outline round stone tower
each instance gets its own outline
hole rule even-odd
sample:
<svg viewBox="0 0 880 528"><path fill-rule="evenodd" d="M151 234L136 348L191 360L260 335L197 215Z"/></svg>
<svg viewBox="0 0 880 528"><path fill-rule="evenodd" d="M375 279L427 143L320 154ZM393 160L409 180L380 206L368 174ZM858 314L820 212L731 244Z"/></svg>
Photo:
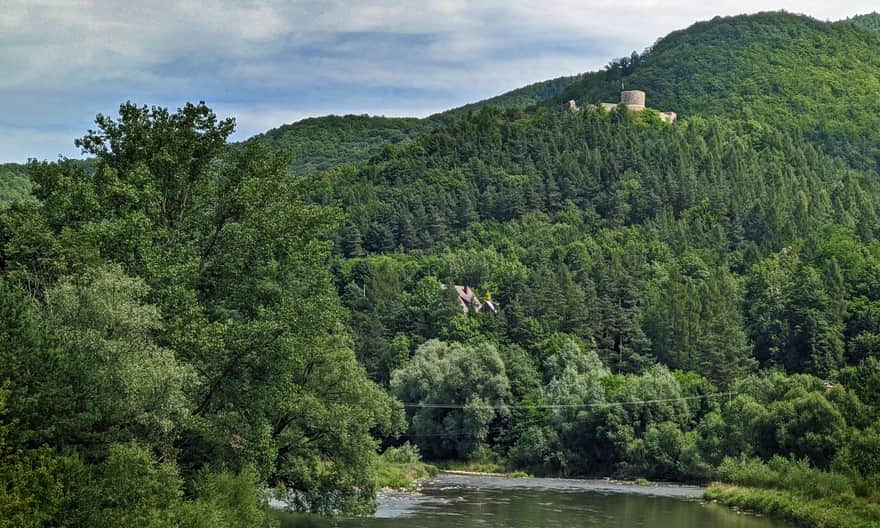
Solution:
<svg viewBox="0 0 880 528"><path fill-rule="evenodd" d="M620 103L625 105L629 108L634 109L645 109L646 96L644 91L636 90L627 90L621 92L621 99Z"/></svg>

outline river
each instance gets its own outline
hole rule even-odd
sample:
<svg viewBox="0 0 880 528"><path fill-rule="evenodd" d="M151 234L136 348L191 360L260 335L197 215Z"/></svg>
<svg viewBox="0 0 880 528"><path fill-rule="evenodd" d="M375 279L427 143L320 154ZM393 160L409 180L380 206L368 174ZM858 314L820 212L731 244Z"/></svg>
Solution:
<svg viewBox="0 0 880 528"><path fill-rule="evenodd" d="M701 489L696 487L651 485L646 486L600 481L556 479L520 479L442 474L424 482L419 493L385 492L380 495L378 510L373 517L357 519L328 519L315 516L280 513L282 528L327 528L331 527L396 528L410 527L429 528L451 527L460 528L573 528L578 527L627 528L638 527L655 528L779 528L786 525L766 518L737 513L722 506L700 501Z"/></svg>

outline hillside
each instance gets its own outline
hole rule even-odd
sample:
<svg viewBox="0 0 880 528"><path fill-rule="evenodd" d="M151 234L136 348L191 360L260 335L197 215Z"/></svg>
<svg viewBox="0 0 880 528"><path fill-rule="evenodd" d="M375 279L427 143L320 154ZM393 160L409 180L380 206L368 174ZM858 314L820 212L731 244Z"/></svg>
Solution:
<svg viewBox="0 0 880 528"><path fill-rule="evenodd" d="M880 154L880 79L880 33L862 29L877 17L865 17L861 23L827 23L803 16L777 12L757 15L717 18L672 33L661 39L644 55L615 62L603 75L591 76L573 84L553 100L559 105L572 98L585 103L615 101L622 80L627 88L646 90L650 107L672 110L685 117L697 115L752 119L803 134L832 153L843 156L856 166L876 167Z"/></svg>
<svg viewBox="0 0 880 528"><path fill-rule="evenodd" d="M294 157L290 168L297 174L348 164L359 164L380 152L386 144L399 145L434 127L462 117L485 106L524 109L538 103L563 104L572 98L582 103L616 100L622 80L628 88L647 90L649 106L676 111L682 116L697 115L753 119L805 134L807 138L860 167L874 167L880 154L880 57L874 52L880 45L880 16L872 13L832 24L788 13L765 13L757 15L717 18L671 34L659 40L647 53L615 61L607 70L535 83L491 98L420 119L365 116L331 116L307 119L259 134L271 147L287 149Z"/></svg>
<svg viewBox="0 0 880 528"><path fill-rule="evenodd" d="M871 277L880 272L880 186L874 158L880 145L876 130L876 35L852 24L828 24L783 12L713 20L668 36L645 55L617 62L609 71L584 75L547 104L525 110L485 108L427 132L359 169L316 175L309 182L313 201L340 206L347 218L337 233L333 270L358 355L371 377L410 405L408 437L430 459L467 458L506 460L510 468L548 474L640 476L665 479L719 479L755 488L747 493L719 492L728 503L754 505L774 496L775 511L810 526L851 526L855 512L866 527L880 521L876 465L868 453L880 448L880 404L870 387L880 381L880 291ZM647 89L650 106L681 113L675 126L664 125L653 112L571 112L562 104L569 95L583 103L614 100L622 77L627 87ZM477 296L500 305L498 313L479 309L453 290L439 285L468 285ZM675 401L679 404L624 407L632 401ZM806 503L825 520L796 508Z"/></svg>

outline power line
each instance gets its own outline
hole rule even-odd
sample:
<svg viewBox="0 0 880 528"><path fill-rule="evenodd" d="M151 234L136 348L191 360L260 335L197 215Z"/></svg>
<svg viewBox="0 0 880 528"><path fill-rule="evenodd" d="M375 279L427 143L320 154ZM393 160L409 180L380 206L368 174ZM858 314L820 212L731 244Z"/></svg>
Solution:
<svg viewBox="0 0 880 528"><path fill-rule="evenodd" d="M732 397L739 393L734 391L725 392L685 397L617 402L584 403L580 404L547 404L525 405L519 404L503 405L437 403L403 403L404 407L409 408L444 409L457 409L472 408L498 410L521 409L556 409L579 408L612 407L617 406L640 405L659 403L666 403L680 401L717 399L727 397Z"/></svg>

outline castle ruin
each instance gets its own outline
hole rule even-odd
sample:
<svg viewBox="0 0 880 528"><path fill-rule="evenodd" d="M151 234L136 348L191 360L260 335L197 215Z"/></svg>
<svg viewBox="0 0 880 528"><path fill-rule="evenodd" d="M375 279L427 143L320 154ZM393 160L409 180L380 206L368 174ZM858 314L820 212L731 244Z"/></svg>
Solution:
<svg viewBox="0 0 880 528"><path fill-rule="evenodd" d="M613 110L621 105L634 112L639 112L646 109L646 95L644 91L638 90L623 90L621 94L619 103L601 103L597 106L609 111ZM675 121L677 117L676 112L659 112L660 118L663 122L671 123ZM570 99L569 104L569 108L574 111L579 109L575 101ZM597 108L595 104L590 107Z"/></svg>

